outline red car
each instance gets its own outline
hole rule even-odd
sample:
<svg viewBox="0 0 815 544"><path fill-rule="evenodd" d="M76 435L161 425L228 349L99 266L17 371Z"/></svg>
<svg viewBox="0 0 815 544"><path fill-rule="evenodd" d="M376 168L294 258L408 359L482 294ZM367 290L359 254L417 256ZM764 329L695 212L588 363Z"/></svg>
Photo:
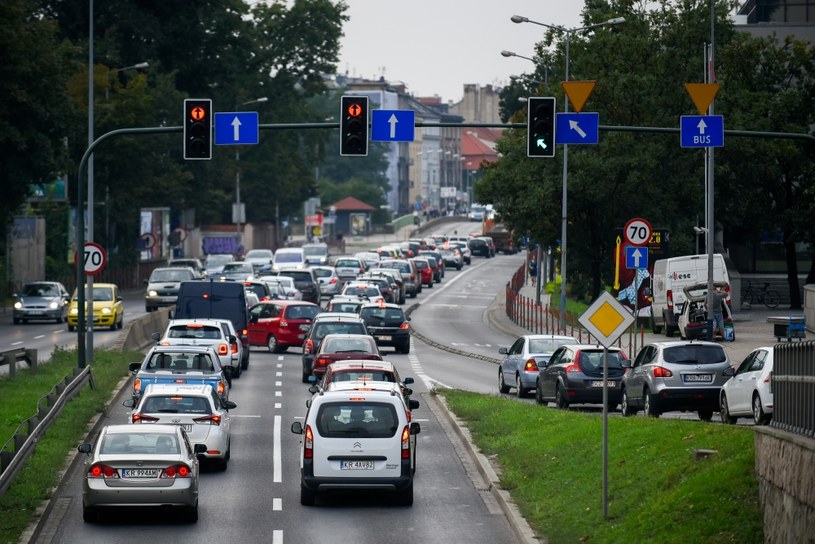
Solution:
<svg viewBox="0 0 815 544"><path fill-rule="evenodd" d="M248 333L250 346L267 346L270 352L279 352L284 351L291 346L302 347L307 332L313 319L322 310L319 306L311 302L288 300L273 300L258 303L249 309Z"/></svg>
<svg viewBox="0 0 815 544"><path fill-rule="evenodd" d="M328 334L323 339L314 358L312 372L319 380L323 377L329 365L336 361L352 359L357 360L363 359L372 360L382 360L377 344L372 336L365 334Z"/></svg>
<svg viewBox="0 0 815 544"><path fill-rule="evenodd" d="M434 286L433 268L431 266L427 258L411 258L410 260L415 263L421 278L421 284L431 288Z"/></svg>

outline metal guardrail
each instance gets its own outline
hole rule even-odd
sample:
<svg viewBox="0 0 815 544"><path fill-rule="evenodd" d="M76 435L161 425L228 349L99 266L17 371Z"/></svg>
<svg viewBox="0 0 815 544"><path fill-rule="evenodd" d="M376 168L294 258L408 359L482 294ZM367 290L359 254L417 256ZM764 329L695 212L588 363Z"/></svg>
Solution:
<svg viewBox="0 0 815 544"><path fill-rule="evenodd" d="M94 388L93 378L89 366L82 369L75 369L73 376L66 377L63 381L55 385L51 392L37 401L37 413L24 421L17 427L14 434L0 449L0 496L4 494L35 449L36 445L48 429L54 422L67 404L79 391L87 380Z"/></svg>
<svg viewBox="0 0 815 544"><path fill-rule="evenodd" d="M27 363L32 372L35 373L37 368L37 349L28 349L24 348L16 348L8 351L0 352L0 366L9 365L9 377L14 378L16 374L16 367L18 362L23 362Z"/></svg>
<svg viewBox="0 0 815 544"><path fill-rule="evenodd" d="M773 371L771 381L774 404L771 426L789 432L815 439L815 341L802 342L775 344L774 351Z"/></svg>

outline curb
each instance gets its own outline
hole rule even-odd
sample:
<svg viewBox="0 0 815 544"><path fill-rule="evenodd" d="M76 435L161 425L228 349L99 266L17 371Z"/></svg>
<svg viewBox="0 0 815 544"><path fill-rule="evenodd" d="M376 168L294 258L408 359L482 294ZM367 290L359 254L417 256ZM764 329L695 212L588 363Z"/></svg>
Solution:
<svg viewBox="0 0 815 544"><path fill-rule="evenodd" d="M464 445L479 474L487 485L489 491L500 507L510 526L520 542L527 544L545 544L546 540L538 538L518 509L507 490L502 489L499 477L488 458L473 444L469 430L448 407L445 398L432 392L423 396L435 414L441 414Z"/></svg>

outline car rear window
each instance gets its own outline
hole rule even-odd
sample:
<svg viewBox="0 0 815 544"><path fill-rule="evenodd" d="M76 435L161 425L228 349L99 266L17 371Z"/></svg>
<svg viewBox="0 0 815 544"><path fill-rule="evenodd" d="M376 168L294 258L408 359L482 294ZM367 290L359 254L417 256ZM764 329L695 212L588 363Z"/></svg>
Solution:
<svg viewBox="0 0 815 544"><path fill-rule="evenodd" d="M303 261L303 254L298 253L278 252L274 257L274 261L277 263L298 263Z"/></svg>
<svg viewBox="0 0 815 544"><path fill-rule="evenodd" d="M398 432L399 420L394 405L386 403L350 401L339 403L327 403L320 406L317 416L317 428L320 435L327 438L387 438L392 437Z"/></svg>
<svg viewBox="0 0 815 544"><path fill-rule="evenodd" d="M313 319L321 311L320 307L312 305L292 305L287 308L285 313L286 319Z"/></svg>
<svg viewBox="0 0 815 544"><path fill-rule="evenodd" d="M376 353L367 336L362 338L329 338L324 341L321 347L321 352L328 353L354 353L358 352L365 353Z"/></svg>
<svg viewBox="0 0 815 544"><path fill-rule="evenodd" d="M402 310L397 308L390 308L369 307L361 309L360 314L361 318L374 318L390 320L399 320L404 321L404 314Z"/></svg>
<svg viewBox="0 0 815 544"><path fill-rule="evenodd" d="M686 345L684 346L677 346L664 349L663 354L663 359L666 363L685 364L717 364L727 361L727 357L724 349L720 346L694 345Z"/></svg>
<svg viewBox="0 0 815 544"><path fill-rule="evenodd" d="M328 334L366 334L365 326L361 323L349 322L324 322L316 324L315 328L315 336L318 338L323 338Z"/></svg>
<svg viewBox="0 0 815 544"><path fill-rule="evenodd" d="M313 282L313 280L310 272L304 271L284 271L279 274L282 276L287 276L292 278L296 281L303 282Z"/></svg>
<svg viewBox="0 0 815 544"><path fill-rule="evenodd" d="M137 454L178 453L178 442L175 435L146 433L134 433L132 434L116 434L108 435L103 439L100 451L101 454Z"/></svg>
<svg viewBox="0 0 815 544"><path fill-rule="evenodd" d="M603 351L581 351L579 361L580 367L586 372L592 373L603 369L603 363L604 355ZM612 351L608 351L608 368L620 369L623 368L621 362L625 359L620 352Z"/></svg>
<svg viewBox="0 0 815 544"><path fill-rule="evenodd" d="M172 413L195 414L206 414L210 413L210 406L206 398L201 397L181 396L161 396L156 395L145 398L139 410L144 413Z"/></svg>
<svg viewBox="0 0 815 544"><path fill-rule="evenodd" d="M222 335L220 327L200 325L180 325L178 326L171 326L167 334L168 338L195 339L220 339Z"/></svg>
<svg viewBox="0 0 815 544"><path fill-rule="evenodd" d="M341 371L336 371L331 373L330 378L330 382L361 381L382 381L392 383L396 383L396 379L392 373L383 371L359 370L343 370Z"/></svg>

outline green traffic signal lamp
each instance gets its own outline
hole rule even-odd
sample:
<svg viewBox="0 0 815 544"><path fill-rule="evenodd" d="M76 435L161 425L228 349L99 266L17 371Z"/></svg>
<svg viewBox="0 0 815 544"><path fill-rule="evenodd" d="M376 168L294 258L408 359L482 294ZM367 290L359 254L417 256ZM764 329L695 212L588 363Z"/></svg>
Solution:
<svg viewBox="0 0 815 544"><path fill-rule="evenodd" d="M212 160L212 130L213 122L212 103L211 99L184 99L184 124L183 128L184 150L184 160Z"/></svg>
<svg viewBox="0 0 815 544"><path fill-rule="evenodd" d="M555 157L555 141L556 101L555 97L528 97L528 153L528 157Z"/></svg>
<svg viewBox="0 0 815 544"><path fill-rule="evenodd" d="M340 127L340 156L367 156L368 152L368 96L341 96Z"/></svg>

